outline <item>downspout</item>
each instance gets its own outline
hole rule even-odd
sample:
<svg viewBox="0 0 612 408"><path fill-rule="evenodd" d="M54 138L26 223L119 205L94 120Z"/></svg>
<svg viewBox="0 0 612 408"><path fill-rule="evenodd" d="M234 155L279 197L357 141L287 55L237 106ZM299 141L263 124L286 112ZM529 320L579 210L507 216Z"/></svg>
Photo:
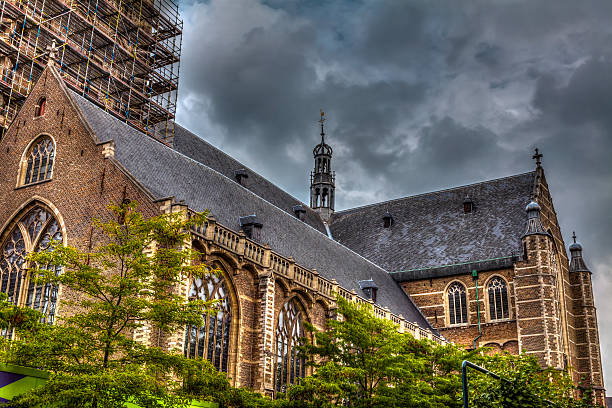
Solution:
<svg viewBox="0 0 612 408"><path fill-rule="evenodd" d="M475 282L476 292L477 307L478 329L478 336L474 338L473 343L473 349L476 349L476 343L482 336L481 324L480 313L479 301L478 280L478 273L476 269L475 268L472 272L472 276Z"/></svg>

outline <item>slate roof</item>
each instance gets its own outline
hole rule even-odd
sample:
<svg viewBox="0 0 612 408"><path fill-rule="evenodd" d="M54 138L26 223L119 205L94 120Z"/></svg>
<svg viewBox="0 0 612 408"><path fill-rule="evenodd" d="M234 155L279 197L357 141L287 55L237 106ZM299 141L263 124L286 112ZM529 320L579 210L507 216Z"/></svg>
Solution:
<svg viewBox="0 0 612 408"><path fill-rule="evenodd" d="M518 175L430 193L407 197L334 213L330 221L330 228L334 239L390 272L409 271L420 273L403 273L405 279L427 278L462 271L456 265L461 264L468 268L475 263L486 261L501 267L512 262L512 255L519 253L527 219L525 209L530 200L535 180L535 171ZM464 213L463 203L468 193L475 207L471 213ZM393 216L393 222L391 228L384 228L383 217L388 211ZM450 269L440 267L449 265L455 266Z"/></svg>
<svg viewBox="0 0 612 408"><path fill-rule="evenodd" d="M209 209L219 223L234 230L239 231L239 217L255 214L263 226L261 230L261 243L269 243L273 250L287 257L292 256L298 264L308 268L316 268L321 275L329 279L335 278L342 287L360 292L358 281L373 279L379 287L377 304L386 307L425 328L432 328L417 307L385 270L329 238L324 234L262 198L219 172L182 154L144 134L115 118L81 96L71 91L70 92L100 142L115 140L115 159L137 180L141 183L157 198L174 197L178 200L184 200L189 207L197 211Z"/></svg>
<svg viewBox="0 0 612 408"><path fill-rule="evenodd" d="M245 169L249 178L243 178L241 183L244 187L295 217L293 207L300 205L306 210L301 219L305 222L322 233L326 233L324 224L318 213L265 178L188 130L173 122L174 130L173 148L183 154L217 171L232 180L236 182L235 171Z"/></svg>

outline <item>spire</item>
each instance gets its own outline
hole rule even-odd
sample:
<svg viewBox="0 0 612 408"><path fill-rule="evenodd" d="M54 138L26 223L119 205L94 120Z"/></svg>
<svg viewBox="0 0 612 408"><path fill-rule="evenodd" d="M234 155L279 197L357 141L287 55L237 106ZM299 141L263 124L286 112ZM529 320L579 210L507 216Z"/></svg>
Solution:
<svg viewBox="0 0 612 408"><path fill-rule="evenodd" d="M321 128L321 143L316 146L313 150L313 154L315 158L320 155L326 155L331 157L333 150L330 146L325 143L325 137L324 124L327 119L325 115L324 111L320 110L320 118L318 122Z"/></svg>
<svg viewBox="0 0 612 408"><path fill-rule="evenodd" d="M541 208L535 201L531 201L526 207L527 217L527 225L526 230L523 237L531 235L546 235L551 236L546 231L543 226L541 222L540 215Z"/></svg>
<svg viewBox="0 0 612 408"><path fill-rule="evenodd" d="M325 133L324 124L326 120L325 113L321 109L319 122L321 129L321 143L315 146L313 150L314 162L314 169L311 173L310 194L310 204L313 209L319 213L326 223L334 210L335 198L335 175L331 168L331 162L333 150L330 146L325 143Z"/></svg>
<svg viewBox="0 0 612 408"><path fill-rule="evenodd" d="M537 168L541 168L541 159L543 156L544 155L540 153L538 148L535 148L535 154L531 157L536 160L536 166Z"/></svg>
<svg viewBox="0 0 612 408"><path fill-rule="evenodd" d="M325 144L324 137L325 136L324 129L324 122L326 121L325 114L321 109L320 111L320 115L321 117L319 121L321 129L321 145L323 145Z"/></svg>
<svg viewBox="0 0 612 408"><path fill-rule="evenodd" d="M576 235L574 231L572 238L573 238L573 243L568 247L571 253L570 268L569 267L570 272L590 272L583 259L582 252L583 249L581 244L576 241Z"/></svg>

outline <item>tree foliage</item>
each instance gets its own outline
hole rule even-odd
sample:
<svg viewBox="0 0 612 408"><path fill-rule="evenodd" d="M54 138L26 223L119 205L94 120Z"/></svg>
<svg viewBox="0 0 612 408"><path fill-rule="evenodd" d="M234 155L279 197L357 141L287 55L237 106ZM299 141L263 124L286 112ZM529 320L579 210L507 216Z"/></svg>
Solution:
<svg viewBox="0 0 612 408"><path fill-rule="evenodd" d="M28 259L31 277L37 285L62 285L62 314L54 325L47 324L42 313L12 304L0 293L0 329L12 335L12 341L0 336L0 359L4 362L46 370L51 374L47 384L24 395L10 403L14 407L54 407L117 408L130 402L144 408L183 407L192 399L215 401L228 408L328 408L341 406L353 408L405 407L461 408L461 362L467 359L501 375L505 380L500 381L472 371L469 376L470 406L475 408L522 407L591 408L588 398L577 400L572 398L574 389L567 372L541 369L534 357L504 354L488 355L485 350L466 351L454 345L441 345L429 340L417 340L412 335L400 333L392 322L376 318L370 305L356 305L337 297L339 319L329 319L325 332L308 325L315 342L304 341L301 352L316 372L289 388L285 397L274 401L250 390L233 388L225 374L219 372L207 361L200 358L190 359L176 352L146 345L134 340L134 333L148 326L153 335L169 334L188 325L203 326L203 314L215 310L215 302L187 301L174 289L186 279L218 273L199 263L200 255L187 245L190 226L205 221L206 213L185 219L178 213L146 218L136 210L136 203L110 207L113 218L104 222L96 220L95 227L104 237L96 247L86 253L70 246L54 245L47 251L31 254Z"/></svg>
<svg viewBox="0 0 612 408"><path fill-rule="evenodd" d="M575 400L571 397L574 390L567 372L551 370L542 370L535 358L524 354L516 356L505 353L490 355L484 350L466 351L454 345L440 345L427 339L417 340L410 334L399 333L393 323L374 317L371 305L354 305L338 297L338 313L342 319L328 321L327 331L319 331L310 325L308 329L314 332L315 342L305 341L302 351L317 372L288 390L285 407L324 408L341 406L359 408L390 407L462 407L461 362L466 359L485 367L505 377L506 381L499 381L475 372L469 372L470 395L470 406L478 408L503 407L535 407L580 408L593 407L585 400Z"/></svg>
<svg viewBox="0 0 612 408"><path fill-rule="evenodd" d="M144 407L183 406L193 397L201 399L214 398L216 390L229 388L228 380L205 361L188 359L174 351L166 352L157 347L150 347L134 340L134 333L146 327L151 330L152 336L173 332L188 325L203 325L203 314L217 306L212 302L187 301L174 290L184 279L216 273L197 261L200 255L187 245L190 225L204 221L207 214L198 214L186 220L179 214L168 214L147 218L136 210L136 203L110 207L112 217L106 221L95 221L94 227L103 235L99 245L87 252L69 246L53 245L49 250L29 255L30 275L37 285L61 285L63 293L61 308L63 314L55 325L46 324L42 315L34 310L14 306L3 299L0 303L0 319L4 329L13 333L13 340L2 342L2 361L14 364L44 369L50 372L50 379L44 387L34 390L11 403L16 407L123 407L128 401ZM200 384L208 384L206 391Z"/></svg>

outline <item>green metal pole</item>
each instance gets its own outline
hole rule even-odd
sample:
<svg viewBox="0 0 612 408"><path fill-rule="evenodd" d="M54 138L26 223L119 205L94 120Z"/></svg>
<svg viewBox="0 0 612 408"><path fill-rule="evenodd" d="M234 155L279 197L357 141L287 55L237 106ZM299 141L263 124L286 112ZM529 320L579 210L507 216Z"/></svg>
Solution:
<svg viewBox="0 0 612 408"><path fill-rule="evenodd" d="M478 279L478 273L476 269L475 268L472 272L472 276L475 282L476 290L477 309L478 325L478 336L474 338L473 343L473 349L476 349L476 341L480 339L482 336L481 323L479 307L479 300Z"/></svg>

